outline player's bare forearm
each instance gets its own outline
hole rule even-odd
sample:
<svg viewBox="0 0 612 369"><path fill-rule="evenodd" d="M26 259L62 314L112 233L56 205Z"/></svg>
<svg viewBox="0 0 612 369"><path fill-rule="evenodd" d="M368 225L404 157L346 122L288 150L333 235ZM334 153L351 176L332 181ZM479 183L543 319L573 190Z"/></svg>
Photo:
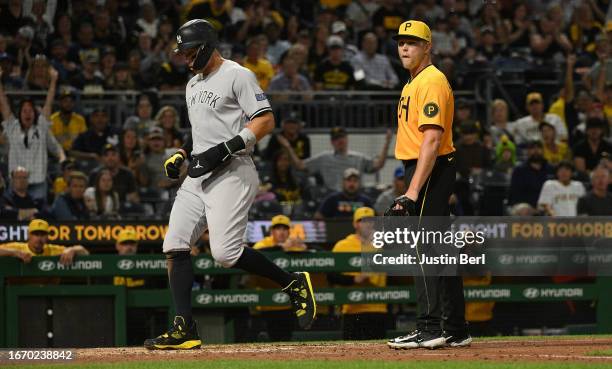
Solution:
<svg viewBox="0 0 612 369"><path fill-rule="evenodd" d="M275 126L275 122L274 115L270 112L266 112L254 118L248 123L246 127L252 131L255 135L258 142L267 135L272 132Z"/></svg>
<svg viewBox="0 0 612 369"><path fill-rule="evenodd" d="M412 200L416 201L422 188L433 170L440 146L443 130L439 128L425 128L423 140L420 149L416 168L407 191L406 196Z"/></svg>
<svg viewBox="0 0 612 369"><path fill-rule="evenodd" d="M69 249L75 253L75 255L81 255L81 256L85 255L89 255L89 251L86 249L81 245L76 245L69 248Z"/></svg>

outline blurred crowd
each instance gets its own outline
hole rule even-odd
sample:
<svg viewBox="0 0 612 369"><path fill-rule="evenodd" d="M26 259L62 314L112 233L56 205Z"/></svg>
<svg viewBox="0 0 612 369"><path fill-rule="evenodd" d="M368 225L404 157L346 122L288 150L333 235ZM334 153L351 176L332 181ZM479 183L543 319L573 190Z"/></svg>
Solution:
<svg viewBox="0 0 612 369"><path fill-rule="evenodd" d="M0 140L0 219L30 220L38 216L57 220L94 219L166 218L180 181L168 180L163 171L163 160L182 145L189 128L182 105L160 105L159 92L171 90L182 91L190 75L183 59L173 53L175 31L186 19L207 18L220 31L220 53L252 70L266 93L279 97L283 91L344 90L398 91L408 79L391 37L404 19L422 19L432 27L434 62L447 76L454 90L473 89L475 67L505 70L562 71L563 78L555 92L535 90L520 96L505 96L498 91L484 113L472 100L456 99L454 134L459 171L455 193L451 200L454 215L612 215L612 198L610 194L612 95L612 6L602 0L511 1L451 0L436 1L364 0L274 1L213 0L195 1L157 0L125 1L8 0L0 3L0 107L3 113ZM335 127L329 132L329 151L313 152L308 133L309 123L296 111L279 116L277 132L254 153L262 184L250 216L265 219L280 213L297 218L351 218L356 208L370 205L380 214L405 188L401 163L390 163L392 132L384 134L384 142L373 158L349 144L351 126ZM133 114L118 122L105 106L79 104L80 98L118 90L139 92ZM398 166L390 183L363 183L363 175L380 173L385 165ZM27 90L47 93L44 100L29 96ZM516 114L509 99L522 101Z"/></svg>

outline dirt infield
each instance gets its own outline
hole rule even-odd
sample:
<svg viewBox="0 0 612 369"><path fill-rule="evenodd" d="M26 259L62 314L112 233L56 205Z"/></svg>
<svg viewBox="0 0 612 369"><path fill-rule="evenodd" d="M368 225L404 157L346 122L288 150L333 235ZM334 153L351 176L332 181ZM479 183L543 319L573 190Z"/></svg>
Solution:
<svg viewBox="0 0 612 369"><path fill-rule="evenodd" d="M280 344L270 343L214 345L204 345L201 350L183 351L148 351L142 348L113 348L77 349L76 362L115 362L138 361L163 361L167 358L174 360L218 360L237 359L260 360L304 360L311 359L337 361L350 360L399 361L469 361L473 360L492 361L555 361L559 362L586 361L612 364L612 356L593 356L587 355L593 351L612 350L612 338L523 339L517 340L506 340L502 339L478 340L468 348L448 348L433 350L420 349L416 350L391 350L384 343L374 342L285 343Z"/></svg>

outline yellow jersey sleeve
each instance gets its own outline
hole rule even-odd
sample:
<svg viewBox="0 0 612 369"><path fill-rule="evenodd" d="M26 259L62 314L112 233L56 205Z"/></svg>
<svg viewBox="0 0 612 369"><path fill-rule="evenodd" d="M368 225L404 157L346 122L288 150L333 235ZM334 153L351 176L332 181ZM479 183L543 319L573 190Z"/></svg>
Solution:
<svg viewBox="0 0 612 369"><path fill-rule="evenodd" d="M19 242L12 242L10 243L0 244L0 249L6 250L19 251L31 253L27 245L27 243Z"/></svg>
<svg viewBox="0 0 612 369"><path fill-rule="evenodd" d="M449 88L441 83L432 83L430 84L422 84L417 92L417 100L418 126L420 130L423 125L434 125L439 126L444 130L448 129L443 118L441 107L445 109L450 96Z"/></svg>
<svg viewBox="0 0 612 369"><path fill-rule="evenodd" d="M275 246L274 242L271 236L268 236L254 244L253 248L258 250Z"/></svg>

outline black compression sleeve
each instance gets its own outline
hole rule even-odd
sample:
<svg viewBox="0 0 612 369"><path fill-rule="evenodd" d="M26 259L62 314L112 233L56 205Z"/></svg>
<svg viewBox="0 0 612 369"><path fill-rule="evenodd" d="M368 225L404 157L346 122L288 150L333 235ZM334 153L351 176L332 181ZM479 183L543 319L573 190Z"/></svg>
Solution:
<svg viewBox="0 0 612 369"><path fill-rule="evenodd" d="M185 151L187 155L187 157L190 157L193 149L193 141L191 133L190 133L186 135L186 138L184 143L181 147L181 149Z"/></svg>

